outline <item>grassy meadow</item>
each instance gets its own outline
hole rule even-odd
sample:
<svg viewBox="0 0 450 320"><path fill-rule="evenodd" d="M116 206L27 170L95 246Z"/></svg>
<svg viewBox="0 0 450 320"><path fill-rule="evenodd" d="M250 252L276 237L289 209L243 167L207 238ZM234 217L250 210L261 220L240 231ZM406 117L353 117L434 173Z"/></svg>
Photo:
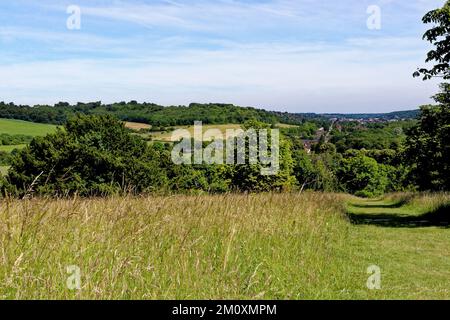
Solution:
<svg viewBox="0 0 450 320"><path fill-rule="evenodd" d="M450 298L450 259L448 219L449 194L425 195L395 195L384 199L364 200L344 195L320 193L285 194L175 196L115 197L103 199L56 199L0 200L0 299L347 299ZM367 268L372 265L380 266L382 285L380 290L369 290L366 285L368 277ZM81 290L68 290L66 283L68 277L67 266L80 267Z"/></svg>
<svg viewBox="0 0 450 320"><path fill-rule="evenodd" d="M214 124L212 125L202 124L203 133L211 129L216 129L221 131L224 137L225 137L227 130L235 130L242 129L242 125L238 124ZM173 131L159 131L149 133L141 134L141 136L146 137L151 137L152 141L168 142L172 142ZM138 123L128 122L125 125L129 128L138 131L141 129L147 129L151 127L147 125ZM194 126L176 126L172 128L175 130L182 129L187 130L193 137L194 133ZM277 128L289 128L298 127L295 125L281 124L277 124ZM180 135L175 135L173 140L177 140L183 137Z"/></svg>
<svg viewBox="0 0 450 320"><path fill-rule="evenodd" d="M221 131L224 137L228 129L234 130L241 129L241 125L237 124L216 124L212 125L202 125L203 133L211 129L217 129ZM172 142L173 131L165 131L163 132L153 132L149 134L143 136L149 136L155 141L168 142ZM187 130L193 137L194 133L194 126L178 126L173 128L176 130L181 129ZM177 140L183 137L175 135L173 139Z"/></svg>
<svg viewBox="0 0 450 320"><path fill-rule="evenodd" d="M50 133L52 133L56 130L57 126L48 124L43 124L24 121L19 120L5 119L0 119L0 134L20 135L19 134L31 136L44 136Z"/></svg>
<svg viewBox="0 0 450 320"><path fill-rule="evenodd" d="M13 150L18 149L22 149L27 145L23 144L18 144L20 145L0 145L0 151L7 152L7 153L11 153Z"/></svg>
<svg viewBox="0 0 450 320"><path fill-rule="evenodd" d="M11 119L0 119L0 134L17 135L22 135L34 137L40 136L44 136L48 134L56 131L57 126L48 124L43 124ZM0 152L5 152L10 153L16 149L23 149L27 144L15 144L13 145L0 145ZM0 172L4 173L5 169L0 168Z"/></svg>

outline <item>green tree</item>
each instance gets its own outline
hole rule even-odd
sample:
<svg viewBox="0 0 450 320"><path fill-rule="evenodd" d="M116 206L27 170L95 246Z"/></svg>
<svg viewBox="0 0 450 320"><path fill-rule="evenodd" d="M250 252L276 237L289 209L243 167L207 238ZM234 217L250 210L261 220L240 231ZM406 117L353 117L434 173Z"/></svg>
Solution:
<svg viewBox="0 0 450 320"><path fill-rule="evenodd" d="M450 152L450 148L449 144L450 138L450 104L442 98L448 95L450 85L446 84L442 86L444 92L435 97L436 101L443 103L437 106L432 106L422 107L422 113L418 125L412 128L408 133L406 144L406 158L411 165L413 177L417 184L421 190L450 190L450 170L449 166Z"/></svg>
<svg viewBox="0 0 450 320"><path fill-rule="evenodd" d="M423 76L424 81L435 77L439 77L445 79L450 79L450 70L449 66L450 58L450 1L446 1L443 7L429 12L422 19L423 23L427 24L431 23L435 25L424 34L423 39L429 41L436 48L428 52L426 62L434 63L434 67L430 69L424 68L418 69L414 74L415 77Z"/></svg>
<svg viewBox="0 0 450 320"><path fill-rule="evenodd" d="M294 150L293 155L294 166L293 167L293 173L301 190L308 188L315 189L316 184L318 179L316 167L314 165L310 156L302 149Z"/></svg>
<svg viewBox="0 0 450 320"><path fill-rule="evenodd" d="M246 164L237 164L233 166L231 177L231 188L232 188L242 191L254 191L259 192L277 190L285 190L291 188L295 183L295 178L293 175L293 163L291 149L291 143L282 136L280 136L279 147L279 167L277 174L269 175L263 175L262 172L263 165L259 162L256 164L249 163L249 146L247 142L246 151ZM267 129L269 134L267 139L271 141L270 130L270 125L254 120L250 120L245 123L243 127L247 130L250 129L258 130L263 129ZM268 149L272 148L269 141ZM259 158L259 151L257 151L258 156Z"/></svg>
<svg viewBox="0 0 450 320"><path fill-rule="evenodd" d="M150 147L141 138L131 134L124 126L122 122L111 116L77 116L67 122L64 128L48 136L35 138L30 145L15 156L8 175L9 181L16 189L18 193L23 195L32 192L63 196L77 193L84 196L97 195L106 195L124 190L136 192L152 191L161 189L167 182L165 171L160 165L169 154Z"/></svg>
<svg viewBox="0 0 450 320"><path fill-rule="evenodd" d="M354 157L342 160L341 165L338 171L339 183L344 187L346 191L359 196L370 197L380 195L384 193L388 184L387 175L385 169L377 163L375 159L360 154Z"/></svg>
<svg viewBox="0 0 450 320"><path fill-rule="evenodd" d="M448 190L450 186L450 172L449 165L450 153L449 149L450 133L450 83L441 83L441 92L434 97L438 105L422 107L422 111L418 125L409 131L406 144L406 155L413 168L412 173L414 178L420 189L425 190ZM424 38L436 47L428 53L426 61L434 63L433 69L419 69L413 76L423 75L423 80L439 77L445 79L450 79L450 70L449 66L450 56L450 1L447 1L442 8L434 10L426 14L423 19L423 23L434 23L433 27L424 34Z"/></svg>

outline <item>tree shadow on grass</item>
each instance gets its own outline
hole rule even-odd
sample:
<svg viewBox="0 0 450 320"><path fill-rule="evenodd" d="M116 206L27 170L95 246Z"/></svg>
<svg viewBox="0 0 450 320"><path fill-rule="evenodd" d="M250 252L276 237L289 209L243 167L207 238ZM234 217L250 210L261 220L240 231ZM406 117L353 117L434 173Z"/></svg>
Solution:
<svg viewBox="0 0 450 320"><path fill-rule="evenodd" d="M372 203L366 204L368 203L356 204L352 204L352 206L359 208L399 208L409 203L413 197L414 196L406 196L397 201L394 203L389 204L381 203ZM383 201L381 200L376 200L379 201Z"/></svg>
<svg viewBox="0 0 450 320"><path fill-rule="evenodd" d="M449 228L450 226L450 204L446 204L437 208L437 209L419 216L415 216L392 213L365 213L361 214L348 212L347 214L352 224L359 225L371 225L383 227L402 228L436 227ZM377 208L387 208L384 206L377 206Z"/></svg>
<svg viewBox="0 0 450 320"><path fill-rule="evenodd" d="M404 204L402 200L401 202L397 202L392 204L378 204L374 203L368 204L352 204L353 207L360 208L398 208L402 207L405 203Z"/></svg>

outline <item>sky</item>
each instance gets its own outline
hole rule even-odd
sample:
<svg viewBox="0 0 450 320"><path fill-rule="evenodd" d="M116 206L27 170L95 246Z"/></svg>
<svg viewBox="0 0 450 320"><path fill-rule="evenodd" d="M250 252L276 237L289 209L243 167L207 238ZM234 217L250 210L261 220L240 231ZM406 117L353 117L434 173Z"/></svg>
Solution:
<svg viewBox="0 0 450 320"><path fill-rule="evenodd" d="M424 82L411 76L416 69L423 66L427 51L432 47L421 38L427 27L420 21L425 13L444 4L444 0L189 0L40 0L0 0L0 101L31 105L56 103L60 101L75 102L101 101L107 103L133 100L169 105L185 105L191 103L226 103L289 112L350 113L371 113L413 109L433 101L429 98L439 90L435 81Z"/></svg>

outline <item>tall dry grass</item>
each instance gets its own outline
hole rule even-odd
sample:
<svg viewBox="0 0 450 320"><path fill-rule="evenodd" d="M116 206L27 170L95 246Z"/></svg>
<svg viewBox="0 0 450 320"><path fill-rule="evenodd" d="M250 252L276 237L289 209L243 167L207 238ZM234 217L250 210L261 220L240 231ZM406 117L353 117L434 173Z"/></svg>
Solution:
<svg viewBox="0 0 450 320"><path fill-rule="evenodd" d="M348 256L343 252L350 226L344 217L343 196L330 194L307 193L302 195L296 194L223 195L219 196L119 197L104 199L59 199L1 200L0 217L0 298L5 299L249 299L292 299L336 297L352 280L352 275L346 271ZM70 290L66 283L69 275L66 268L73 265L81 269L81 290Z"/></svg>

